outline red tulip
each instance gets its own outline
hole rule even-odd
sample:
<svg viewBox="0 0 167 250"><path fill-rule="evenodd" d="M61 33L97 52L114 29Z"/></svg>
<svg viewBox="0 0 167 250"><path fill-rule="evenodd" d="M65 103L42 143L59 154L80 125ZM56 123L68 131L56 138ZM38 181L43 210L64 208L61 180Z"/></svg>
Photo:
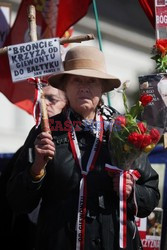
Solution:
<svg viewBox="0 0 167 250"><path fill-rule="evenodd" d="M126 124L126 118L123 116L118 116L117 118L116 116L115 123L115 124L123 126L127 125Z"/></svg>
<svg viewBox="0 0 167 250"><path fill-rule="evenodd" d="M153 97L149 95L145 94L143 94L140 98L140 100L143 106L145 106L152 101Z"/></svg>
<svg viewBox="0 0 167 250"><path fill-rule="evenodd" d="M146 147L152 143L152 140L150 135L148 134L144 134L143 136L143 140L141 146L142 149Z"/></svg>
<svg viewBox="0 0 167 250"><path fill-rule="evenodd" d="M144 135L143 137L143 135L136 132L131 132L133 133L129 134L128 139L129 142L133 144L136 148L140 148L143 140Z"/></svg>
<svg viewBox="0 0 167 250"><path fill-rule="evenodd" d="M152 128L150 132L150 135L153 143L157 143L158 142L160 138L160 134L158 130L156 128Z"/></svg>
<svg viewBox="0 0 167 250"><path fill-rule="evenodd" d="M142 122L140 122L137 124L142 134L144 134L145 133L147 129L144 123Z"/></svg>

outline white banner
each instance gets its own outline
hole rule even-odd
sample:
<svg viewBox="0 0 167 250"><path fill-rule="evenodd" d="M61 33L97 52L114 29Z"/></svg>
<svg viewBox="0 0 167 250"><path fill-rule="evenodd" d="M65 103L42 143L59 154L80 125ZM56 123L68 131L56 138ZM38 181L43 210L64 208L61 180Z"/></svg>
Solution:
<svg viewBox="0 0 167 250"><path fill-rule="evenodd" d="M51 39L45 39L34 42L25 43L14 45L8 47L8 55L10 68L13 82L21 81L32 77L38 77L55 73L63 70L63 66L61 58L61 54L60 47L59 38L53 38Z"/></svg>
<svg viewBox="0 0 167 250"><path fill-rule="evenodd" d="M167 34L166 30L167 26L167 10L166 12L167 6L167 1L165 0L156 0L155 3L155 10L156 22L155 26L156 24L156 38L159 39L167 39Z"/></svg>

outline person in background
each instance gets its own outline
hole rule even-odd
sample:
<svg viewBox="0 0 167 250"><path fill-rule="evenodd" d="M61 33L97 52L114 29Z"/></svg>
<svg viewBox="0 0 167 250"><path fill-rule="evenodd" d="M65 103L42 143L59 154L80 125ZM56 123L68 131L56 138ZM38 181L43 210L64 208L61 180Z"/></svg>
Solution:
<svg viewBox="0 0 167 250"><path fill-rule="evenodd" d="M1 240L0 245L3 246L3 250L9 250L13 249L22 250L33 250L35 246L35 242L36 226L37 220L40 204L30 213L24 214L19 214L13 213L6 199L6 184L12 172L15 163L17 159L23 148L23 145L14 154L7 165L4 169L0 178L0 222ZM67 101L65 95L65 93L61 90L54 88L50 85L44 85L43 88L48 115L48 118L60 113L65 106Z"/></svg>
<svg viewBox="0 0 167 250"><path fill-rule="evenodd" d="M50 85L47 85L43 87L44 94L45 96L45 100L47 108L48 117L51 117L57 114L61 113L62 110L65 106L67 101L66 98L65 94L62 90L55 88Z"/></svg>
<svg viewBox="0 0 167 250"><path fill-rule="evenodd" d="M111 176L105 170L105 163L112 165L108 147L109 131L103 129L104 121L113 121L113 116L117 111L101 103L102 95L120 86L120 80L106 72L104 55L100 50L92 46L77 46L68 50L64 62L64 71L56 74L48 79L49 83L54 87L59 89L65 91L68 101L65 109L59 114L53 117L54 121L51 128L51 133L42 132L40 126L36 131L34 127L31 134L26 140L23 149L16 162L14 168L12 175L8 182L7 195L9 203L15 212L30 213L38 204L42 198L37 226L36 250L73 250L77 249L90 250L119 250L119 198L118 196L119 180L116 174ZM126 184L125 189L127 201L127 250L134 250L142 249L140 238L134 221L135 211L137 202L138 210L137 217L145 217L149 215L157 205L159 201L158 179L158 175L151 166L146 156L142 156L137 158L133 167L139 172L141 176L134 186L134 182L130 173L126 173ZM31 162L28 155L29 148L33 148L33 159ZM134 200L134 191L136 196L136 204ZM55 125L59 123L59 128Z"/></svg>
<svg viewBox="0 0 167 250"><path fill-rule="evenodd" d="M149 216L147 218L147 234L150 235L157 236L161 236L162 227L162 223L159 219L158 215L156 211L152 211L154 212L151 212Z"/></svg>

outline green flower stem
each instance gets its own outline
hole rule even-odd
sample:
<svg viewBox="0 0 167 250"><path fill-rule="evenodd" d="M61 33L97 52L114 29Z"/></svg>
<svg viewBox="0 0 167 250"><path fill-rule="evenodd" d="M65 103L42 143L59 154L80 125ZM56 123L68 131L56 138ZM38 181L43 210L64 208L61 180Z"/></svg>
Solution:
<svg viewBox="0 0 167 250"><path fill-rule="evenodd" d="M129 133L130 132L127 128L127 127L123 125L123 128Z"/></svg>
<svg viewBox="0 0 167 250"><path fill-rule="evenodd" d="M127 99L125 93L125 89L123 89L123 94L122 92L124 106L125 108L125 112L128 113L129 113L129 111L127 103Z"/></svg>

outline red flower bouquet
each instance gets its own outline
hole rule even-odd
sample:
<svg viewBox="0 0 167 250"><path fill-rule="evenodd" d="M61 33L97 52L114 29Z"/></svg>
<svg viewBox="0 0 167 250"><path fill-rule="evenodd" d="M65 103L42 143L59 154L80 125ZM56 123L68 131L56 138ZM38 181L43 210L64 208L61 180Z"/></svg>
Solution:
<svg viewBox="0 0 167 250"><path fill-rule="evenodd" d="M138 119L139 115L141 117L145 107L153 100L152 96L145 94L141 95L140 100L133 106L129 110L127 103L127 99L125 93L126 88L126 84L123 84L123 88L122 92L124 105L125 109L125 114L116 116L112 127L112 131L110 131L109 142L109 149L111 160L112 165L106 164L105 167L111 177L115 174L119 174L119 193L120 205L119 203L120 211L120 221L119 240L120 248L126 249L126 245L127 227L126 229L127 221L126 184L126 177L127 171L131 175L133 179L134 187L135 189L135 182L140 178L140 174L133 166L135 160L142 154L148 154L156 145L160 139L163 132L163 129L153 127L145 121L139 121ZM134 202L136 209L136 216L138 210L136 201L135 192L133 192L133 196Z"/></svg>
<svg viewBox="0 0 167 250"><path fill-rule="evenodd" d="M163 132L162 129L156 128L149 125L144 121L140 121L137 119L141 114L145 106L149 104L152 100L152 96L145 94L141 96L139 101L133 106L129 109L127 105L127 99L125 93L126 85L124 85L123 92L123 98L125 110L125 115L120 115L115 118L113 126L109 138L109 150L111 155L112 163L113 165L118 167L124 170L128 170L133 167L133 161L143 153L149 153L156 145L160 139Z"/></svg>

